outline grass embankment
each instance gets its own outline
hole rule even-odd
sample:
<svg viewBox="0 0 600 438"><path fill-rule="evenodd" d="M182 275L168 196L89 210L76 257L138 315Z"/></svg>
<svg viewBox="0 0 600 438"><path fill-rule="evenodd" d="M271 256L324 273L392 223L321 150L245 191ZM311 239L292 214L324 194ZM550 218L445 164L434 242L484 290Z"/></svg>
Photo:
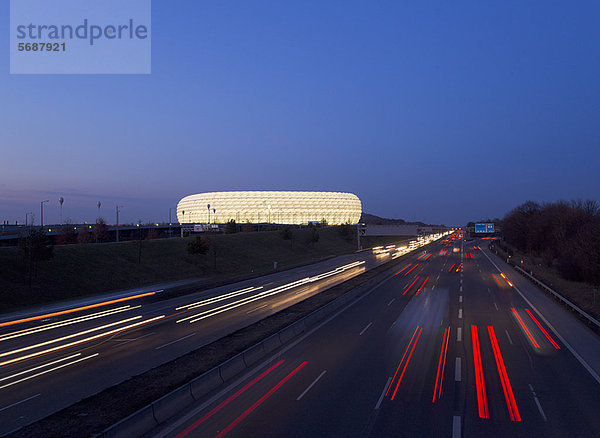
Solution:
<svg viewBox="0 0 600 438"><path fill-rule="evenodd" d="M336 227L318 228L319 240L314 244L310 241L311 229L293 229L293 240L284 240L278 231L210 235L210 249L206 255L188 255L186 248L192 237L141 241L141 257L139 240L116 243L67 245L54 247L54 256L50 261L39 262L30 288L27 268L21 249L13 247L0 248L0 313L27 307L107 292L187 279L197 279L201 282L209 283L233 277L272 270L274 261L278 261L278 269L327 257L356 251L356 236L342 236ZM397 237L368 237L363 239L363 247L401 240Z"/></svg>
<svg viewBox="0 0 600 438"><path fill-rule="evenodd" d="M85 399L50 416L9 435L10 438L36 437L41 436L49 438L80 438L97 434L124 418L204 373L328 303L354 288L401 262L405 257L401 257L324 291L258 322L235 332L201 348Z"/></svg>
<svg viewBox="0 0 600 438"><path fill-rule="evenodd" d="M511 258L513 263L530 273L547 285L571 301L583 310L598 319L600 318L600 292L597 287L583 282L570 281L562 278L557 269L547 266L542 258L523 254L512 247L507 245L503 241L502 245L506 245L512 252ZM499 256L506 260L508 255L499 245L495 245ZM523 262L521 266L521 259Z"/></svg>

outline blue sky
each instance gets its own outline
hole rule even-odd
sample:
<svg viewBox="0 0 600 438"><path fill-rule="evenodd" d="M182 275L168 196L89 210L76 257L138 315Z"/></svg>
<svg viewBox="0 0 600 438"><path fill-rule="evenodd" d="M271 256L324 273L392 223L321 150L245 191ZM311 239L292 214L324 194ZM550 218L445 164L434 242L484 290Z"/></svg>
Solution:
<svg viewBox="0 0 600 438"><path fill-rule="evenodd" d="M96 202L102 201L102 215L114 223L115 204L122 205L121 221L163 221L181 197L192 193L223 190L325 190L354 192L362 199L364 211L382 216L462 226L468 220L500 216L525 200L600 199L600 50L600 4L596 2L472 2L244 1L154 0L152 6L152 75L9 75L9 45L0 43L0 220L21 221L30 210L39 218L39 202L46 198L45 222L59 221L58 197L65 196L63 216L76 222L96 220ZM9 42L8 1L0 4L0 32Z"/></svg>

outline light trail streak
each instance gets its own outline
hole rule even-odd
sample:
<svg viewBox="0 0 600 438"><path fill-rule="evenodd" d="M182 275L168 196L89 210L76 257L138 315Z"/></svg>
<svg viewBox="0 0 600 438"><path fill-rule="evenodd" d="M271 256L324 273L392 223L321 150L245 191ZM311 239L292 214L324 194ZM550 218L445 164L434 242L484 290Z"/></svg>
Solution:
<svg viewBox="0 0 600 438"><path fill-rule="evenodd" d="M391 381L391 383L393 383L400 368L409 349L416 334L419 329L419 326L417 326L408 344L400 362L394 375ZM385 396L387 396L392 385L390 384L386 392Z"/></svg>
<svg viewBox="0 0 600 438"><path fill-rule="evenodd" d="M502 273L500 274L510 287L513 287L513 284L509 281L505 275L505 274Z"/></svg>
<svg viewBox="0 0 600 438"><path fill-rule="evenodd" d="M99 353L95 353L95 354L58 366L50 369L24 378L4 385L0 386L0 390L4 389L8 387L40 376L76 363L78 363L90 359L99 355Z"/></svg>
<svg viewBox="0 0 600 438"><path fill-rule="evenodd" d="M405 295L416 282L420 277L418 275L413 282L409 285L403 293L402 295Z"/></svg>
<svg viewBox="0 0 600 438"><path fill-rule="evenodd" d="M217 302L255 291L263 288L263 286L258 287L250 287L236 291L210 298L190 304L178 307L174 310L188 309L188 310Z"/></svg>
<svg viewBox="0 0 600 438"><path fill-rule="evenodd" d="M72 334L40 343L31 345L17 349L4 352L0 353L0 357L5 357L10 355L19 353L30 350L36 348L59 342L76 337L81 336L110 327L120 324L126 323L134 320L142 318L142 316L138 316L118 321L108 324Z"/></svg>
<svg viewBox="0 0 600 438"><path fill-rule="evenodd" d="M0 363L0 367L9 364L35 357L81 344L107 336L116 333L134 328L163 318L166 316L163 315L153 318L109 331L80 340L48 349L38 352L5 361Z"/></svg>
<svg viewBox="0 0 600 438"><path fill-rule="evenodd" d="M406 361L405 365L396 385L395 389L392 395L391 400L394 400L396 394L405 372L412 355L417 344L421 333L423 329L421 328L414 342L410 353Z"/></svg>
<svg viewBox="0 0 600 438"><path fill-rule="evenodd" d="M526 326L521 318L518 314L515 308L511 308L512 311L523 330L534 346L536 348L540 348L539 344L537 342L534 338L531 333Z"/></svg>
<svg viewBox="0 0 600 438"><path fill-rule="evenodd" d="M23 319L0 323L0 327L3 327L22 323L62 315L90 309L103 306L112 304L153 295L158 292L150 292L148 293L141 294L133 296L117 299L95 304L61 311L37 316Z"/></svg>
<svg viewBox="0 0 600 438"><path fill-rule="evenodd" d="M331 271L313 277L309 277L259 293L250 297L247 297L231 303L225 304L209 310L177 320L176 323L180 323L186 321L193 323L216 315L239 307L283 292L297 287L301 285L310 283L342 273L348 270L360 266L366 262L362 261L360 262L354 262L350 264L339 267Z"/></svg>
<svg viewBox="0 0 600 438"><path fill-rule="evenodd" d="M442 368L442 364L443 362L445 367L446 356L445 352L447 351L447 343L449 336L450 330L449 325L445 330L440 353L434 390L432 401L434 404L436 400L436 394L438 400L441 396L441 391L444 374L442 370L441 379L440 381L440 372ZM438 380L439 382L439 393L438 390Z"/></svg>
<svg viewBox="0 0 600 438"><path fill-rule="evenodd" d="M211 417L220 410L264 377L284 362L284 360L279 360L279 361L263 372L258 376L239 390L218 405L206 414L183 431L176 436L176 438L183 438L192 431L205 421Z"/></svg>
<svg viewBox="0 0 600 438"><path fill-rule="evenodd" d="M413 264L409 264L403 268L403 269L399 271L394 275L397 275L401 273Z"/></svg>
<svg viewBox="0 0 600 438"><path fill-rule="evenodd" d="M514 396L501 353L498 344L493 327L488 325L488 330L493 350L505 397L511 421L521 421L521 419Z"/></svg>
<svg viewBox="0 0 600 438"><path fill-rule="evenodd" d="M416 265L404 274L404 276L408 275L411 271L415 269L419 264L416 264Z"/></svg>
<svg viewBox="0 0 600 438"><path fill-rule="evenodd" d="M34 371L53 365L57 363L63 362L66 360L72 359L76 357L81 356L81 352L73 355L50 362L30 369L23 371L17 373L3 378L0 378L0 382L4 382L3 381L12 379L21 375L27 374Z"/></svg>
<svg viewBox="0 0 600 438"><path fill-rule="evenodd" d="M237 418L228 426L217 435L217 438L221 438L231 431L235 426L250 414L269 397L278 389L305 366L309 362L304 362L295 369L272 388L249 408Z"/></svg>
<svg viewBox="0 0 600 438"><path fill-rule="evenodd" d="M82 322L119 313L140 308L141 306L130 307L129 305L93 314L45 325L10 333L0 336L0 341L3 341L35 333Z"/></svg>
<svg viewBox="0 0 600 438"><path fill-rule="evenodd" d="M489 419L489 409L486 392L481 359L480 347L477 328L475 325L471 325L473 345L473 351L475 372L476 388L478 404L478 414L480 418Z"/></svg>
<svg viewBox="0 0 600 438"><path fill-rule="evenodd" d="M419 294L424 287L428 280L429 280L429 276L428 276L418 290L417 289L416 295L420 295Z"/></svg>
<svg viewBox="0 0 600 438"><path fill-rule="evenodd" d="M492 275L500 288L501 287L503 286L501 284L495 275L493 273Z"/></svg>
<svg viewBox="0 0 600 438"><path fill-rule="evenodd" d="M560 349L560 347L551 337L548 333L539 322L535 316L531 313L529 309L525 309L526 311L540 329L543 333L556 349Z"/></svg>

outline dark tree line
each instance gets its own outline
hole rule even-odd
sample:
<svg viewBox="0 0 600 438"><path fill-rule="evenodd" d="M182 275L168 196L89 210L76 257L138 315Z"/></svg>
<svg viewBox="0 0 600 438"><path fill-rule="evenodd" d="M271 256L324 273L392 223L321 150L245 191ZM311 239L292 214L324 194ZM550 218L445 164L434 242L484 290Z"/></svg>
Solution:
<svg viewBox="0 0 600 438"><path fill-rule="evenodd" d="M600 209L596 201L563 201L541 204L532 201L528 201L509 212L502 221L502 230L505 240L522 252L541 257L548 266L556 266L565 278L578 281L585 281L595 284L600 284Z"/></svg>

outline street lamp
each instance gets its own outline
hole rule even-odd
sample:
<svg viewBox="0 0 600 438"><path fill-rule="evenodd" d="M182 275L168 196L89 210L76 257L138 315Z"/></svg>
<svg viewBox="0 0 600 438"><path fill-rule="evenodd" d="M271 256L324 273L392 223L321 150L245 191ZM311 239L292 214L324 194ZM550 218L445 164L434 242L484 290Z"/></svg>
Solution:
<svg viewBox="0 0 600 438"><path fill-rule="evenodd" d="M44 203L50 202L49 200L45 200L40 202L41 208L41 225L42 229L44 225L43 214L43 209Z"/></svg>
<svg viewBox="0 0 600 438"><path fill-rule="evenodd" d="M29 226L28 225L28 215L31 215L32 219L32 221L31 225L33 226L33 212L27 212L26 214L25 223L25 227Z"/></svg>
<svg viewBox="0 0 600 438"><path fill-rule="evenodd" d="M210 226L210 204L207 204L207 208L208 212L207 217L207 222Z"/></svg>
<svg viewBox="0 0 600 438"><path fill-rule="evenodd" d="M213 222L217 223L216 222L216 209L213 208L212 211L213 209Z"/></svg>

